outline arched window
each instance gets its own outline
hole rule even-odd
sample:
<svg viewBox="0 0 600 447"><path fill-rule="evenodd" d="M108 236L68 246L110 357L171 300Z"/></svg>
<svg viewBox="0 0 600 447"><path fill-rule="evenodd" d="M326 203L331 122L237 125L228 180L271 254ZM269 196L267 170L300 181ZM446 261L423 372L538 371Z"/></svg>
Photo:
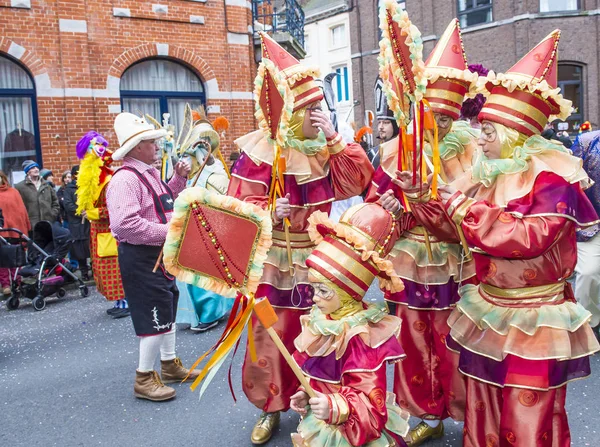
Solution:
<svg viewBox="0 0 600 447"><path fill-rule="evenodd" d="M123 111L136 114L142 112L153 117L158 121L162 123L164 113L170 113L170 123L175 125L175 129L178 130L183 119L184 107L187 102L194 108L205 104L205 92L201 80L188 68L178 63L164 59L152 59L140 62L127 69L122 76L120 86L122 107Z"/></svg>
<svg viewBox="0 0 600 447"><path fill-rule="evenodd" d="M583 98L584 94L583 75L583 66L570 63L559 63L558 68L558 86L561 90L564 97L573 102L574 113L567 119L569 126L568 132L572 132L577 130L579 126L585 119Z"/></svg>
<svg viewBox="0 0 600 447"><path fill-rule="evenodd" d="M7 57L0 56L0 168L6 173L13 184L25 178L21 165L24 160L33 159L41 164L41 153L40 149L35 87L32 77L18 63Z"/></svg>

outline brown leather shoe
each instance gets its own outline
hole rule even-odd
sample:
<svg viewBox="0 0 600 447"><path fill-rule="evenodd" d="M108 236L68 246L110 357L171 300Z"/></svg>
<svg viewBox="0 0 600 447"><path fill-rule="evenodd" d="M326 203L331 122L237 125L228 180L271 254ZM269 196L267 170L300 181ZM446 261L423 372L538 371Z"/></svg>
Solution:
<svg viewBox="0 0 600 447"><path fill-rule="evenodd" d="M161 376L164 383L172 383L181 382L185 380L186 382L195 380L196 377L200 374L200 370L194 370L190 371L183 366L180 358L174 358L176 359L165 361L161 361Z"/></svg>
<svg viewBox="0 0 600 447"><path fill-rule="evenodd" d="M138 398L154 401L163 401L171 399L175 397L176 393L175 389L164 385L157 373L155 370L147 372L142 372L136 371L136 377L134 387L134 396Z"/></svg>
<svg viewBox="0 0 600 447"><path fill-rule="evenodd" d="M280 419L280 413L279 411L272 413L263 412L254 427L251 434L251 440L252 444L256 445L260 445L264 444L269 441L272 436L274 429L279 425Z"/></svg>

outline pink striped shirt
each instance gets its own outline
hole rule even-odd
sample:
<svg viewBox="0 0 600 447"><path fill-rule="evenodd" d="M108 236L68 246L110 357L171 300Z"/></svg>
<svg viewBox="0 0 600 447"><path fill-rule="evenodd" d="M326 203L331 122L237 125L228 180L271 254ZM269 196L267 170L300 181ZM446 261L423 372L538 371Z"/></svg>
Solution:
<svg viewBox="0 0 600 447"><path fill-rule="evenodd" d="M137 245L161 246L165 241L169 224L162 224L156 212L152 195L145 186L134 173L125 170L115 174L108 184L106 196L109 215L111 232L117 241ZM160 172L152 166L130 157L124 157L123 166L127 166L135 169L145 177L159 196L168 192L160 180ZM173 193L175 198L186 188L186 178L175 174L168 184ZM167 212L166 217L170 219L172 212Z"/></svg>

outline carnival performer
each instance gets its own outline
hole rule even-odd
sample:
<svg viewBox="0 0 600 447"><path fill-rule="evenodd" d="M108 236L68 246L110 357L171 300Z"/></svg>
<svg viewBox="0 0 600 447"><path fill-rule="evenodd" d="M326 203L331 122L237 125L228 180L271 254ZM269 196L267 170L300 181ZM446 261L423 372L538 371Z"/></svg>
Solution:
<svg viewBox="0 0 600 447"><path fill-rule="evenodd" d="M313 304L310 314L301 317L302 331L295 341L296 351L294 356L298 364L310 379L310 385L317 394L311 399L302 387L291 399L292 408L303 416L297 434L291 435L295 447L390 446L405 446L402 436L408 433L408 413L397 406L392 393L387 393L386 364L400 361L405 356L398 340L401 322L398 318L388 314L384 304L367 304L362 301L373 280L378 277L382 289L398 291L403 287L390 262L385 259L398 235L397 223L392 215L377 204L359 204L349 209L336 224L323 212L315 212L309 219L309 232L313 241L318 244L306 261L309 268L308 277L314 289Z"/></svg>
<svg viewBox="0 0 600 447"><path fill-rule="evenodd" d="M175 353L176 336L175 317L179 293L173 277L167 273L162 263L155 267L167 234L168 224L173 208L173 201L184 188L190 168L185 162L178 162L174 169L175 173L168 185L161 181L160 172L151 165L159 155L156 140L166 136L165 129L157 129L143 118L129 113L121 113L116 117L114 127L121 147L113 153L113 160L123 160L123 165L114 175L108 185L106 197L110 220L110 228L118 243L118 257L124 290L129 304L134 329L140 340L139 364L134 385L134 396L153 401L163 401L175 397L176 390L163 384L195 379L200 372L186 370ZM161 360L161 378L153 368L159 353Z"/></svg>
<svg viewBox="0 0 600 447"><path fill-rule="evenodd" d="M431 439L437 439L444 435L443 420L449 417L460 422L464 417L465 393L464 380L458 369L458 355L448 350L444 341L449 331L447 321L459 298L458 290L461 284L475 281L474 263L467 259L460 243L447 243L426 232L417 216L407 212L402 218L403 235L397 242L390 256L395 268L405 284L405 291L387 294L386 298L403 322L400 336L400 340L409 360L396 364L394 391L399 405L421 421L405 438L409 446L418 446ZM462 101L475 86L477 76L468 70L458 22L455 18L449 25L425 64L424 76L427 80L424 97L433 112L438 130L438 142L429 141L424 154L432 159L432 144L438 143L443 178L449 180L461 177L470 167L478 133L466 121L458 121ZM367 199L371 201L380 200L384 207L395 213L401 210L402 191L392 183L398 169L398 138L382 145L382 163L375 175ZM408 20L405 12L392 1L387 7ZM389 45L391 35L383 33L383 46ZM388 19L387 15L381 20L384 25ZM384 66L382 73L389 72Z"/></svg>
<svg viewBox="0 0 600 447"><path fill-rule="evenodd" d="M256 296L266 296L276 310L279 320L274 328L280 335L287 348L293 351L293 341L301 331L300 318L311 306L311 287L308 281L305 261L314 245L307 233L307 218L315 211L329 212L333 200L342 200L359 194L367 187L374 170L360 145L352 143L346 144L336 132L320 105L323 95L315 80L319 71L306 68L268 36L261 33L263 57L256 80L257 116L261 129L235 140L242 152L234 167L228 191L229 195L258 205L264 208L273 207L273 243ZM251 402L263 411L251 434L253 444L264 444L269 440L280 419L280 412L289 410L291 395L297 391L298 382L261 325L256 322L252 326L259 360L255 363L251 362L248 350L243 368L243 390ZM290 236L286 243L286 230Z"/></svg>
<svg viewBox="0 0 600 447"><path fill-rule="evenodd" d="M188 138L180 144L177 150L181 157L190 162L191 167L187 183L188 187L194 185L222 195L226 194L229 182L229 176L220 154L220 138L219 134L208 120L203 110L197 111L193 110L190 115L191 123L184 123L182 129L188 125L192 129ZM177 323L190 324L190 330L197 332L203 332L215 327L229 313L234 301L218 294L177 280L177 284L181 291L177 312ZM215 121L215 125L220 122L227 119L219 116ZM211 153L206 149L210 145Z"/></svg>
<svg viewBox="0 0 600 447"><path fill-rule="evenodd" d="M110 231L110 224L106 199L106 188L113 175L113 170L109 167L112 163L112 152L108 148L108 141L100 134L94 131L88 131L78 142L76 148L76 155L81 160L79 172L77 179L77 205L76 215L82 216L90 221L90 240L92 265L97 289L108 301L114 302L114 306L106 311L115 319L129 316L128 306L124 294L117 254L117 244Z"/></svg>
<svg viewBox="0 0 600 447"><path fill-rule="evenodd" d="M600 349L588 323L591 316L574 298L568 279L572 274L577 261L576 228L596 223L599 217L581 188L589 181L580 161L560 144L545 140L540 134L548 120L567 119L572 104L562 97L557 86L557 48L561 31L555 30L504 74L489 73L483 89L489 96L479 116L483 126L472 174L439 189L441 200L427 201L428 193L411 189L410 173L404 172L397 181L411 200L413 211L432 233L445 237L453 233L456 241L462 232L473 252L480 286L466 285L460 289L461 298L448 321L451 330L448 342L450 348L460 351L460 371L466 376L467 398L463 446L497 445L566 447L571 444L565 404L567 382L590 375L589 356Z"/></svg>

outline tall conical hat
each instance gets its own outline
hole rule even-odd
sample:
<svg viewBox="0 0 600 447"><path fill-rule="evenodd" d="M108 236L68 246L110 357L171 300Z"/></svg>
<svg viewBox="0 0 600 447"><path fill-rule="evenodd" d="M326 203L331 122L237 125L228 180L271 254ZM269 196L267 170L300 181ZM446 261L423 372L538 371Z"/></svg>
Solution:
<svg viewBox="0 0 600 447"><path fill-rule="evenodd" d="M428 80L428 85L424 96L429 102L433 111L450 116L455 119L459 118L462 104L469 91L475 89L478 75L468 70L468 66L461 35L459 21L455 18L450 23L425 63L426 67L425 73Z"/></svg>
<svg viewBox="0 0 600 447"><path fill-rule="evenodd" d="M324 98L323 93L315 81L319 76L319 70L315 68L308 68L304 66L269 36L261 31L262 58L255 81L256 115L259 125L267 137L284 146L290 120L292 113Z"/></svg>
<svg viewBox="0 0 600 447"><path fill-rule="evenodd" d="M489 95L485 105L479 115L479 121L486 120L499 123L516 130L525 135L530 136L541 133L548 121L558 118L564 120L571 114L571 101L564 99L557 85L557 49L560 38L560 30L556 29L546 37L511 68L505 73L495 74L491 72L481 83L483 87L483 93Z"/></svg>

